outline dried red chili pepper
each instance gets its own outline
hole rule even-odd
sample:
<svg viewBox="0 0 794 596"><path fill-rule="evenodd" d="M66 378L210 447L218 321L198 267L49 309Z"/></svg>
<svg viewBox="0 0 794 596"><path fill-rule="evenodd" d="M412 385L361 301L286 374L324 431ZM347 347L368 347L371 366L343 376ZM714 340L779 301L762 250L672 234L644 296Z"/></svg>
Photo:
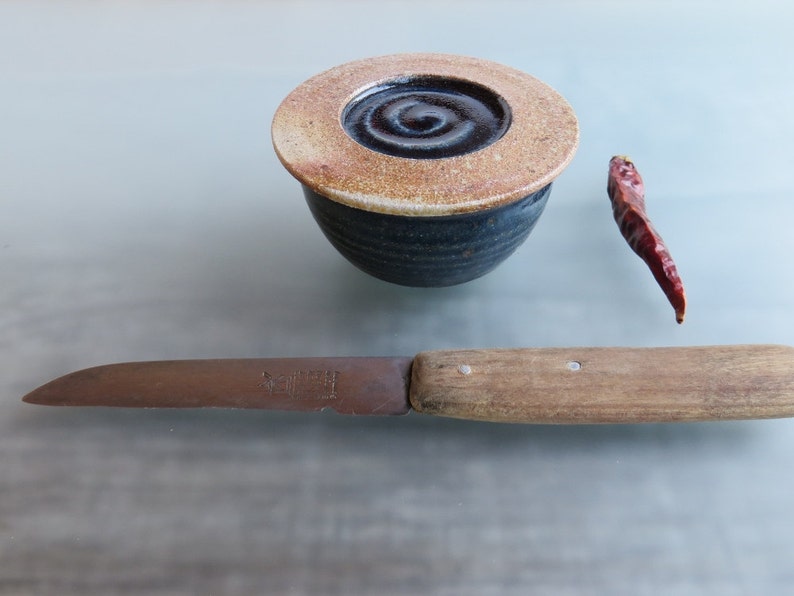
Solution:
<svg viewBox="0 0 794 596"><path fill-rule="evenodd" d="M644 260L675 310L677 323L682 323L685 315L686 299L683 285L674 262L661 237L651 223L646 213L644 184L639 173L631 160L624 156L615 156L609 161L608 192L612 204L614 217L625 239L634 252Z"/></svg>

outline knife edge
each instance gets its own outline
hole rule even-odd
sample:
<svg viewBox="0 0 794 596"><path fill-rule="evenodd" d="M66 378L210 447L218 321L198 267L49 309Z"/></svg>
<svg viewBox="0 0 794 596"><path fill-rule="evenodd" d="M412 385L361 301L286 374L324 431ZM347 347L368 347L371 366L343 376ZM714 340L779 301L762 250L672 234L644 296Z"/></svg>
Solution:
<svg viewBox="0 0 794 596"><path fill-rule="evenodd" d="M412 357L353 357L344 358L222 359L131 362L103 365L76 371L52 380L24 396L23 401L33 404L60 406L95 406L141 408L231 408L264 409L311 412L329 409L346 415L401 415L409 412L408 387Z"/></svg>

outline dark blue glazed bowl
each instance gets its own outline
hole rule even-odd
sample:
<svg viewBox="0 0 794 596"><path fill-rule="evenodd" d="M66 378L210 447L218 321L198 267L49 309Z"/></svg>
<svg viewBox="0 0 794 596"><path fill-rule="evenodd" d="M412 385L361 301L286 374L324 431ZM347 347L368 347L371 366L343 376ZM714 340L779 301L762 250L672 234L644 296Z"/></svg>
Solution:
<svg viewBox="0 0 794 596"><path fill-rule="evenodd" d="M514 203L490 209L455 215L431 217L410 217L366 211L350 207L331 200L304 186L304 194L312 215L331 244L351 263L370 275L389 282L412 287L437 287L455 285L473 280L491 271L509 256L525 241L537 222L546 205L551 189L551 184Z"/></svg>
<svg viewBox="0 0 794 596"><path fill-rule="evenodd" d="M461 284L486 274L514 252L534 228L546 204L552 182L570 162L578 144L578 125L572 109L557 92L528 74L494 63L467 57L431 54L411 54L373 58L343 65L311 78L286 97L275 114L272 130L274 148L283 165L302 185L311 213L332 245L353 264L377 278L402 285L428 287Z"/></svg>

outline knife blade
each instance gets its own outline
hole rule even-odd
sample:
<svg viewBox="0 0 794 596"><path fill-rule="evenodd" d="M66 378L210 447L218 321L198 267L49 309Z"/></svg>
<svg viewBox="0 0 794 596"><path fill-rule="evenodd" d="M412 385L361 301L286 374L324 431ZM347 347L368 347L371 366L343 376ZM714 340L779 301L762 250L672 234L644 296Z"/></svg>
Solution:
<svg viewBox="0 0 794 596"><path fill-rule="evenodd" d="M401 415L413 410L423 414L495 422L549 424L622 423L756 419L794 416L794 348L780 345L737 345L645 348L541 348L438 351L422 352L413 357L381 357L179 360L109 364L69 373L33 390L22 399L31 404L70 406L104 406L142 408L252 408L310 412L328 409L349 415Z"/></svg>

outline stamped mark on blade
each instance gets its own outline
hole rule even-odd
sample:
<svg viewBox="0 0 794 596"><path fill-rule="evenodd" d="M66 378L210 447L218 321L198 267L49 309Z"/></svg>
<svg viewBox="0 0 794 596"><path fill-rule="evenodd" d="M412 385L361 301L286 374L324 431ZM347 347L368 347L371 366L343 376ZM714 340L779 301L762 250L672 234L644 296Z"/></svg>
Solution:
<svg viewBox="0 0 794 596"><path fill-rule="evenodd" d="M337 383L340 373L336 371L324 370L299 370L286 375L272 375L267 372L262 372L263 380L259 385L272 397L287 396L293 400L337 400Z"/></svg>

